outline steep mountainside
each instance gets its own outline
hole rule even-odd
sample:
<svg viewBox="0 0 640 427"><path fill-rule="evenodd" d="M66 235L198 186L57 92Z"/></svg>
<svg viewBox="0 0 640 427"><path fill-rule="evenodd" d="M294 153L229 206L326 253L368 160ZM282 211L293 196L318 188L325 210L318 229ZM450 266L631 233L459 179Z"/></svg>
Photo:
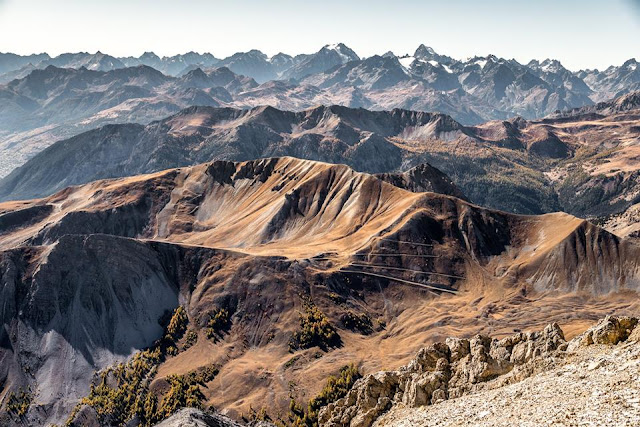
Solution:
<svg viewBox="0 0 640 427"><path fill-rule="evenodd" d="M640 372L640 331L637 318L608 316L583 334L567 342L558 324L550 324L543 331L517 334L501 339L478 335L470 339L451 338L421 350L409 364L396 371L375 373L358 381L344 398L329 406L320 414L321 424L328 427L407 426L449 426L470 425L477 426L546 425L569 426L578 424L615 426L620 425L634 425L640 422L639 388Z"/></svg>
<svg viewBox="0 0 640 427"><path fill-rule="evenodd" d="M490 55L459 60L438 53L423 44L411 55L397 56L391 52L362 59L344 44L325 45L316 53L292 56L281 53L270 57L257 50L237 53L221 60L210 54L189 53L161 58L149 51L138 58L117 58L101 53L66 53L52 59L47 55L25 57L9 54L0 55L0 90L0 176L5 175L51 143L104 124L132 121L145 124L189 106L198 105L250 108L267 105L284 110L299 111L322 105L338 105L376 110L404 109L444 113L466 125L476 125L488 120L503 120L516 115L529 119L538 118L564 110L586 106L640 89L640 75L634 59L603 72L593 71L570 72L557 60L532 61L527 65ZM135 74L149 74L135 78L122 79Z"/></svg>
<svg viewBox="0 0 640 427"><path fill-rule="evenodd" d="M247 110L195 107L146 126L129 124L107 126L58 142L0 181L0 196L3 200L45 196L66 186L85 183L95 179L132 175L219 159L240 161L263 157L286 155L335 163L345 163L357 170L373 173L400 172L428 162L449 176L470 200L481 205L517 213L542 213L562 210L582 217L593 218L619 213L640 201L637 190L640 166L637 151L639 109L628 108L608 115L580 115L529 122L521 118L490 122L474 127L464 126L445 115L399 110L382 112L333 106L293 112L264 107ZM613 104L629 104L617 99Z"/></svg>
<svg viewBox="0 0 640 427"><path fill-rule="evenodd" d="M640 109L640 92L635 91L610 100L599 102L596 104L564 111L553 114L548 117L552 118L564 118L591 115L596 117L606 115L625 112Z"/></svg>
<svg viewBox="0 0 640 427"><path fill-rule="evenodd" d="M635 58L631 58L620 66L611 66L602 71L594 70L586 70L578 72L577 76L583 80L594 92L591 98L595 101L603 101L610 98L619 96L623 94L634 90L636 91L640 89L640 68L638 63Z"/></svg>
<svg viewBox="0 0 640 427"><path fill-rule="evenodd" d="M45 199L0 204L0 255L3 305L0 334L0 397L5 410L3 424L65 422L80 397L89 396L72 416L77 420L126 420L134 414L158 420L184 385L198 404L211 405L236 418L262 406L273 419L286 416L290 396L303 403L316 394L327 377L351 360L366 372L398 368L424 345L452 334L470 336L483 331L499 336L557 321L568 331L583 329L585 322L613 310L621 312L637 310L640 275L640 247L569 215L519 216L481 208L448 195L411 192L346 167L283 157L238 163L224 161L71 187ZM149 347L126 365L92 380L92 374ZM385 177L409 187L416 171L401 178Z"/></svg>
<svg viewBox="0 0 640 427"><path fill-rule="evenodd" d="M351 426L462 426L500 426L552 424L558 426L570 426L580 423L613 426L638 424L640 420L640 332L636 318L608 317L580 336L566 342L561 329L556 325L550 325L542 331L516 335L500 340L485 336L477 336L470 340L452 336L440 345L422 349L410 364L398 371L374 373L354 385L354 398L349 404L349 398L329 405L330 408L349 407L357 414L351 421ZM219 414L190 409L183 409L163 422L162 427L233 427L237 426ZM322 425L345 425L329 418L332 411L325 411ZM376 410L366 417L365 409L374 405L384 413L375 420ZM393 389L398 378L406 382L405 391ZM440 371L432 362L449 367L452 372ZM465 395L456 396L454 390L466 387ZM496 377L482 375L489 372L503 372ZM504 370L512 367L513 371L505 375ZM450 394L443 391L451 385ZM263 421L264 427L273 425ZM628 327L633 327L629 335Z"/></svg>

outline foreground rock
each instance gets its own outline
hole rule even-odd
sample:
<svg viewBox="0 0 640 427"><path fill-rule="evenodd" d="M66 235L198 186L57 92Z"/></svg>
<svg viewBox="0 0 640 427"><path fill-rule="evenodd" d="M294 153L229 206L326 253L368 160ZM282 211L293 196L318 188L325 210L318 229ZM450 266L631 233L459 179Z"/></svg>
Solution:
<svg viewBox="0 0 640 427"><path fill-rule="evenodd" d="M358 381L348 395L323 409L320 414L321 424L329 426L369 426L388 411L393 411L378 421L378 425L468 425L469 421L484 425L511 425L520 421L520 414L526 414L528 422L534 424L576 420L615 425L636 425L640 418L640 386L640 359L639 330L635 328L639 319L627 317L607 317L572 341L566 342L562 331L557 324L551 324L539 333L521 333L499 340L479 335L470 340L451 338L421 350L410 364L396 371L371 374ZM609 346L622 343L622 349L613 350L609 347L592 348L594 343ZM467 397L459 403L443 402L473 393L473 397ZM586 411L579 415L571 410L572 404ZM502 387L528 378L528 383ZM543 395L549 402L531 402ZM510 419L499 408L509 408ZM545 409L550 406L555 410L550 412ZM417 411L408 408L425 407ZM614 406L606 406L610 399ZM590 370L597 374L593 379ZM567 398L556 398L558 394Z"/></svg>
<svg viewBox="0 0 640 427"><path fill-rule="evenodd" d="M191 408L186 408L179 411L170 417L155 426L158 427L239 427L242 425L226 417L218 414L209 414L197 409Z"/></svg>

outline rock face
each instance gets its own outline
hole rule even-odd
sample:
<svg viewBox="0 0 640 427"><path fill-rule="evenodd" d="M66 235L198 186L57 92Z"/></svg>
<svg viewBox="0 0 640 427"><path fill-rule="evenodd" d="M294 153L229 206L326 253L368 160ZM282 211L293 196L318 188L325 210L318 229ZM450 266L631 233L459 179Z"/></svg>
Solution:
<svg viewBox="0 0 640 427"><path fill-rule="evenodd" d="M530 361L550 354L563 345L567 346L562 331L557 324L551 324L539 333L521 333L499 340L481 334L469 339L450 338L444 343L438 343L423 349L418 353L411 363L398 371L384 372L368 375L357 382L347 396L329 405L320 412L320 424L328 426L349 426L354 427L369 426L380 416L396 404L415 407L438 403L444 400L458 397L476 389L478 385L513 372L514 368Z"/></svg>
<svg viewBox="0 0 640 427"><path fill-rule="evenodd" d="M515 425L528 426L549 425L560 426L593 425L614 427L624 425L631 426L640 424L640 344L631 337L616 344L598 344L585 346L577 345L574 350L560 351L551 358L545 359L532 375L516 383L486 389L433 405L412 408L397 406L375 421L374 427L392 426L397 427L425 426L430 427L455 425L508 427ZM640 333L640 328L635 327L631 335Z"/></svg>
<svg viewBox="0 0 640 427"><path fill-rule="evenodd" d="M589 329L578 338L571 343L574 348L576 345L587 346L594 344L602 344L615 345L628 339L634 331L638 323L638 319L630 317L616 317L608 316L596 325ZM636 336L639 331L636 331Z"/></svg>
<svg viewBox="0 0 640 427"><path fill-rule="evenodd" d="M180 410L169 418L156 425L156 427L241 427L242 425L226 417L219 414L211 414L192 408L186 408Z"/></svg>
<svg viewBox="0 0 640 427"><path fill-rule="evenodd" d="M542 332L520 333L500 340L481 335L469 339L451 338L421 350L409 364L397 371L383 372L368 375L356 382L347 396L325 407L320 413L321 425L359 427L372 425L376 419L396 405L409 408L436 404L448 399L453 399L484 388L494 388L518 381L530 376L535 371L581 346L597 344L614 345L629 338L633 333L637 334L638 318L609 316L570 342L565 341L563 332L557 324L550 324Z"/></svg>
<svg viewBox="0 0 640 427"><path fill-rule="evenodd" d="M3 327L0 333L0 341L11 345L0 350L4 379L13 385L15 390L37 384L39 404L49 419L63 422L68 414L70 401L88 392L93 372L123 361L140 349L146 347L163 332L157 320L167 311L178 305L177 265L163 264L154 248L134 240L105 235L66 235L60 237L53 246L25 248L2 252L0 256L0 297L4 303L0 318ZM33 414L24 418L32 424L40 424L42 414Z"/></svg>
<svg viewBox="0 0 640 427"><path fill-rule="evenodd" d="M413 168L406 172L402 173L389 173L377 174L376 176L382 180L390 183L397 187L405 189L414 192L432 192L451 195L464 200L467 200L463 193L457 188L450 178L437 169L428 164L423 164Z"/></svg>

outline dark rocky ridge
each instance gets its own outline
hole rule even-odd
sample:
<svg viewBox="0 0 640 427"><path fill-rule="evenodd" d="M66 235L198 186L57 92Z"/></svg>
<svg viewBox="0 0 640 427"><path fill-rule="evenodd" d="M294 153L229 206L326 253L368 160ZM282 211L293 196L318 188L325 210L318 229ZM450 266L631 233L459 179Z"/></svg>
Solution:
<svg viewBox="0 0 640 427"><path fill-rule="evenodd" d="M512 212L536 214L561 210L588 218L620 213L638 201L633 189L639 179L634 163L633 146L627 143L639 133L632 120L640 119L639 111L623 99L634 99L632 94L611 103L628 106L625 111L596 117L580 116L530 121L521 118L490 122L474 127L462 125L446 115L405 110L374 111L336 106L315 108L299 112L285 111L268 106L246 110L227 108L191 107L165 119L144 126L134 124L112 125L93 130L55 144L0 181L0 200L45 196L66 186L81 184L95 179L128 176L217 159L240 161L271 156L291 156L334 163L345 163L357 170L373 173L401 173L426 162L446 174L473 203ZM585 173L581 165L591 162L602 166L600 173ZM616 166L627 162L632 166L621 168Z"/></svg>
<svg viewBox="0 0 640 427"><path fill-rule="evenodd" d="M403 165L403 152L387 139L416 128L421 129L420 138L454 138L467 132L466 128L444 115L400 110L378 112L334 106L317 108L299 113L282 111L269 107L246 110L223 108L192 107L166 119L149 125L109 125L54 144L4 179L0 187L0 198L26 198L39 197L50 194L66 186L81 184L97 179L136 175L174 167L190 165L213 159L235 160L239 161L276 155L285 155L335 163L348 163L359 170L378 172L397 170Z"/></svg>

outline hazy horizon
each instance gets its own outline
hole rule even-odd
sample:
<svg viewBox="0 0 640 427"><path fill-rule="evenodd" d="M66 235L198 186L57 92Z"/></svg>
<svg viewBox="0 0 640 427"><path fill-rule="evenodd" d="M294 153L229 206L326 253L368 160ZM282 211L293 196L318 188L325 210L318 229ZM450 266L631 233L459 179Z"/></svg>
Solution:
<svg viewBox="0 0 640 427"><path fill-rule="evenodd" d="M270 56L282 52L292 55L316 52L326 44L342 42L364 57L391 51L398 55L412 54L421 43L430 46L439 53L460 59L491 54L525 63L533 59L558 58L568 69L603 68L640 56L640 49L635 41L640 39L640 2L636 0L614 0L609 2L568 0L561 3L545 0L530 2L500 0L480 3L464 0L443 4L429 1L401 0L390 6L384 0L353 1L343 5L336 0L328 0L321 4L279 0L268 3L251 0L243 2L188 0L179 4L167 0L103 1L62 0L54 3L43 0L0 0L0 51L20 54L47 53L53 56L67 52L101 52L120 57L140 55L150 50L161 56L170 56L191 51L208 52L221 59L237 52L258 49Z"/></svg>

